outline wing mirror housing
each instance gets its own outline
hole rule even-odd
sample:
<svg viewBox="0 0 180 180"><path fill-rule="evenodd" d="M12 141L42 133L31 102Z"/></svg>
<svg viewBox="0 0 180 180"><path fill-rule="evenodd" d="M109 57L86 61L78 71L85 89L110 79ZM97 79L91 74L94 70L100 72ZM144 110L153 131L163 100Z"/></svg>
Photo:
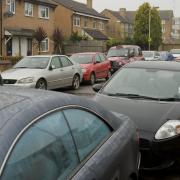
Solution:
<svg viewBox="0 0 180 180"><path fill-rule="evenodd" d="M99 92L99 90L104 86L101 84L96 84L92 86L92 88L95 92Z"/></svg>

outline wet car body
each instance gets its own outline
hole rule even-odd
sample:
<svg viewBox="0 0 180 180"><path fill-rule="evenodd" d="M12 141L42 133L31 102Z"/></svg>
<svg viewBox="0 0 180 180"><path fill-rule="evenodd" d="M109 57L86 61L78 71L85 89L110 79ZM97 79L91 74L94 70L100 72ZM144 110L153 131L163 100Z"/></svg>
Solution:
<svg viewBox="0 0 180 180"><path fill-rule="evenodd" d="M108 180L112 178L127 180L131 177L137 177L137 171L139 163L139 153L138 149L136 128L132 122L126 116L119 114L112 114L94 102L86 99L70 95L60 93L29 89L23 89L19 87L1 87L0 90L1 97L0 106L0 145L0 176L1 180L9 180L13 178L20 180L29 179L29 180L42 179L45 175L47 180L57 179L57 172L62 173L61 167L67 167L70 162L67 157L63 159L63 164L58 166L58 162L64 157L59 156L55 153L61 142L55 143L57 147L52 149L49 145L42 151L35 148L36 153L30 154L30 153L35 146L40 146L50 138L43 138L42 134L54 137L53 133L55 132L48 133L47 129L53 129L53 123L48 126L46 130L45 129L47 122L41 126L40 125L43 121L48 120L49 116L59 113L63 113L66 118L68 119L64 113L69 110L83 111L94 116L99 119L108 126L111 130L110 136L106 137L100 144L83 159L77 161L79 162L69 174L65 177L60 179L71 179L75 180L94 179L103 179ZM37 130L42 133L34 139L31 138L27 141L22 141L24 137L32 136L37 133L31 133L32 128ZM43 139L40 144L36 142L41 135ZM58 114L59 118L51 119L51 123L61 118ZM64 153L68 150L70 151L70 147L61 151ZM34 144L28 148L29 141ZM19 158L25 154L29 155L24 158ZM80 137L79 135L79 141L86 136ZM78 131L76 130L72 130L72 134ZM19 146L25 148L20 148L20 153L18 150ZM43 163L45 158L48 163ZM76 112L73 117L78 116ZM67 135L61 137L66 139ZM24 149L31 151L27 153ZM48 167L47 169L44 169L44 165ZM28 165L29 160L32 164ZM43 155L38 156L41 152ZM75 153L74 156L80 155ZM61 126L65 126L61 122Z"/></svg>
<svg viewBox="0 0 180 180"><path fill-rule="evenodd" d="M117 71L120 68L126 64L131 62L139 60L143 60L145 58L143 58L141 50L139 46L131 45L120 45L112 47L111 47L108 52L107 56L109 61L110 61L111 65L111 72L113 73Z"/></svg>
<svg viewBox="0 0 180 180"><path fill-rule="evenodd" d="M79 63L83 71L83 81L85 82L89 82L90 84L94 84L97 79L106 78L107 80L111 76L110 69L111 71L111 67L110 62L109 62L104 54L99 52L86 52L84 53L78 53L72 54L71 58L74 62Z"/></svg>
<svg viewBox="0 0 180 180"><path fill-rule="evenodd" d="M129 116L137 125L140 131L140 149L142 156L141 169L143 170L150 171L161 170L175 166L178 167L179 163L178 162L180 158L179 152L180 148L179 144L180 142L180 134L168 138L160 139L156 139L155 136L160 129L163 125L171 120L179 120L180 116L179 108L180 106L180 100L175 98L160 99L143 97L138 97L134 95L124 96L120 94L116 96L111 95L107 95L103 92L106 87L107 83L96 95L94 99L99 103L113 111L125 114ZM163 61L161 62L134 62L127 65L122 68L128 68L133 71L133 68L146 69L150 71L157 70L174 71L178 73L180 66L177 62L168 62ZM172 87L168 85L168 80L164 82L168 86L163 88L167 91ZM121 70L119 70L115 75L109 82L114 79ZM118 82L115 83L118 84Z"/></svg>

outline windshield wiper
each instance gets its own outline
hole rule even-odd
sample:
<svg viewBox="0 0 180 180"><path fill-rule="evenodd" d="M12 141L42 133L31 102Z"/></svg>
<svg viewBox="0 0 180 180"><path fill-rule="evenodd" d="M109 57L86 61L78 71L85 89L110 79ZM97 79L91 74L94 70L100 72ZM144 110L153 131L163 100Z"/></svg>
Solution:
<svg viewBox="0 0 180 180"><path fill-rule="evenodd" d="M132 94L128 93L130 94L126 93L105 93L106 95L111 96L115 96L124 97L131 98L146 99L155 100L159 100L159 98L146 96L141 95L137 94Z"/></svg>
<svg viewBox="0 0 180 180"><path fill-rule="evenodd" d="M180 98L174 97L169 97L165 98L159 98L159 101L180 101Z"/></svg>

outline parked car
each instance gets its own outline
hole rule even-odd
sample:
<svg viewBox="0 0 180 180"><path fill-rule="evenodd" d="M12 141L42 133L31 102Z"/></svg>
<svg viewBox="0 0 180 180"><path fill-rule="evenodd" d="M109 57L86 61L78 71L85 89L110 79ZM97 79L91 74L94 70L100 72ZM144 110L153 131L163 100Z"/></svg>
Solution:
<svg viewBox="0 0 180 180"><path fill-rule="evenodd" d="M0 91L1 100L0 107L0 172L0 180L10 180L14 179L19 180L54 180L58 179L63 180L70 179L74 180L111 179L118 179L129 180L129 178L137 178L137 174L139 157L137 129L133 122L123 115L110 113L99 105L91 100L85 99L71 95L54 92L16 87L1 86Z"/></svg>
<svg viewBox="0 0 180 180"><path fill-rule="evenodd" d="M111 72L113 73L119 69L121 67L130 62L138 60L142 60L144 59L142 55L141 48L139 46L131 45L119 45L110 48L107 54L108 60L110 61L111 65Z"/></svg>
<svg viewBox="0 0 180 180"><path fill-rule="evenodd" d="M125 114L131 118L137 125L140 130L140 150L142 155L141 168L143 170L160 170L177 165L176 163L180 160L180 144L179 146L180 138L180 119L179 121L180 113L179 109L180 107L180 63L167 61L139 61L137 62L133 62L126 65L122 68L104 85L94 85L93 89L97 92L99 90L94 99L96 101L112 111Z"/></svg>
<svg viewBox="0 0 180 180"><path fill-rule="evenodd" d="M76 53L71 56L71 60L77 63L79 63L83 70L83 81L88 82L92 85L93 84L95 83L97 79L104 78L109 79L109 78L111 75L110 69L111 69L110 63L106 58L106 57L103 53L97 52L88 52L84 53Z"/></svg>
<svg viewBox="0 0 180 180"><path fill-rule="evenodd" d="M25 57L16 64L13 68L3 72L2 75L3 80L4 84L8 84L13 85L26 87L30 88L45 89L52 89L69 86L72 86L73 89L78 89L80 85L80 83L82 79L82 72L81 67L77 64L71 61L67 56L61 55L46 55L42 56L29 56Z"/></svg>
<svg viewBox="0 0 180 180"><path fill-rule="evenodd" d="M170 52L166 51L160 51L160 60L167 61L171 61L176 59L174 57Z"/></svg>
<svg viewBox="0 0 180 180"><path fill-rule="evenodd" d="M145 60L160 60L160 53L156 51L142 51L142 55L143 54Z"/></svg>
<svg viewBox="0 0 180 180"><path fill-rule="evenodd" d="M171 49L170 51L175 58L176 58L180 57L180 49Z"/></svg>

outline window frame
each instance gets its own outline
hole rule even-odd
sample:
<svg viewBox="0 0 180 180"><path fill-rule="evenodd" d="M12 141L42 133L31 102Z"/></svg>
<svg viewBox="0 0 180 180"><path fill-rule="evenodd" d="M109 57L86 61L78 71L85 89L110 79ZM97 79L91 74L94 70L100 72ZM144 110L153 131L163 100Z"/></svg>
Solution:
<svg viewBox="0 0 180 180"><path fill-rule="evenodd" d="M49 52L49 38L45 38L43 41L41 41L41 52ZM45 43L45 47L47 48L44 50L42 49L42 43ZM47 43L47 44L46 44Z"/></svg>
<svg viewBox="0 0 180 180"><path fill-rule="evenodd" d="M16 1L14 0L6 0L6 4L8 12L10 12L14 14L15 14L16 8ZM13 6L11 5L14 4L14 9L12 9ZM10 9L10 10L9 11L9 9Z"/></svg>
<svg viewBox="0 0 180 180"><path fill-rule="evenodd" d="M36 122L41 121L42 118L44 118L53 113L55 113L59 111L62 112L63 115L67 123L68 124L69 124L65 115L63 111L64 110L70 109L74 109L83 110L92 114L96 116L106 124L109 128L111 132L109 136L102 141L92 152L88 154L88 155L84 160L80 161L76 168L70 173L68 177L71 178L81 169L88 160L89 158L93 156L102 145L114 134L115 130L108 122L107 120L106 120L99 114L93 110L89 108L78 105L66 105L62 107L58 107L52 110L50 110L39 116L33 120L28 123L17 135L14 139L6 154L6 155L0 168L0 178L4 172L6 165L6 164L10 157L14 149L22 136L33 126ZM74 139L71 128L69 127L70 132L73 139ZM77 152L77 147L75 147ZM74 141L75 145L76 146L76 143ZM78 153L78 157L79 159L79 155Z"/></svg>
<svg viewBox="0 0 180 180"><path fill-rule="evenodd" d="M73 26L80 27L81 23L81 19L80 16L75 15L74 17L73 15Z"/></svg>
<svg viewBox="0 0 180 180"><path fill-rule="evenodd" d="M59 56L60 61L62 68L70 67L74 65L68 57L64 56ZM63 66L63 62L62 64L61 58L63 58L67 60L69 64L68 66Z"/></svg>
<svg viewBox="0 0 180 180"><path fill-rule="evenodd" d="M29 17L33 17L33 4L28 2L25 2L24 7L24 15ZM29 9L28 8L30 5L32 14L29 14ZM26 14L26 9L27 7L28 14Z"/></svg>
<svg viewBox="0 0 180 180"><path fill-rule="evenodd" d="M39 18L45 19L49 19L50 17L49 18L50 13L49 15L50 11L50 8L47 6L39 5L38 8L39 14ZM41 13L42 11L43 9L45 12L45 17L43 17ZM47 16L46 9L48 9L48 14Z"/></svg>

